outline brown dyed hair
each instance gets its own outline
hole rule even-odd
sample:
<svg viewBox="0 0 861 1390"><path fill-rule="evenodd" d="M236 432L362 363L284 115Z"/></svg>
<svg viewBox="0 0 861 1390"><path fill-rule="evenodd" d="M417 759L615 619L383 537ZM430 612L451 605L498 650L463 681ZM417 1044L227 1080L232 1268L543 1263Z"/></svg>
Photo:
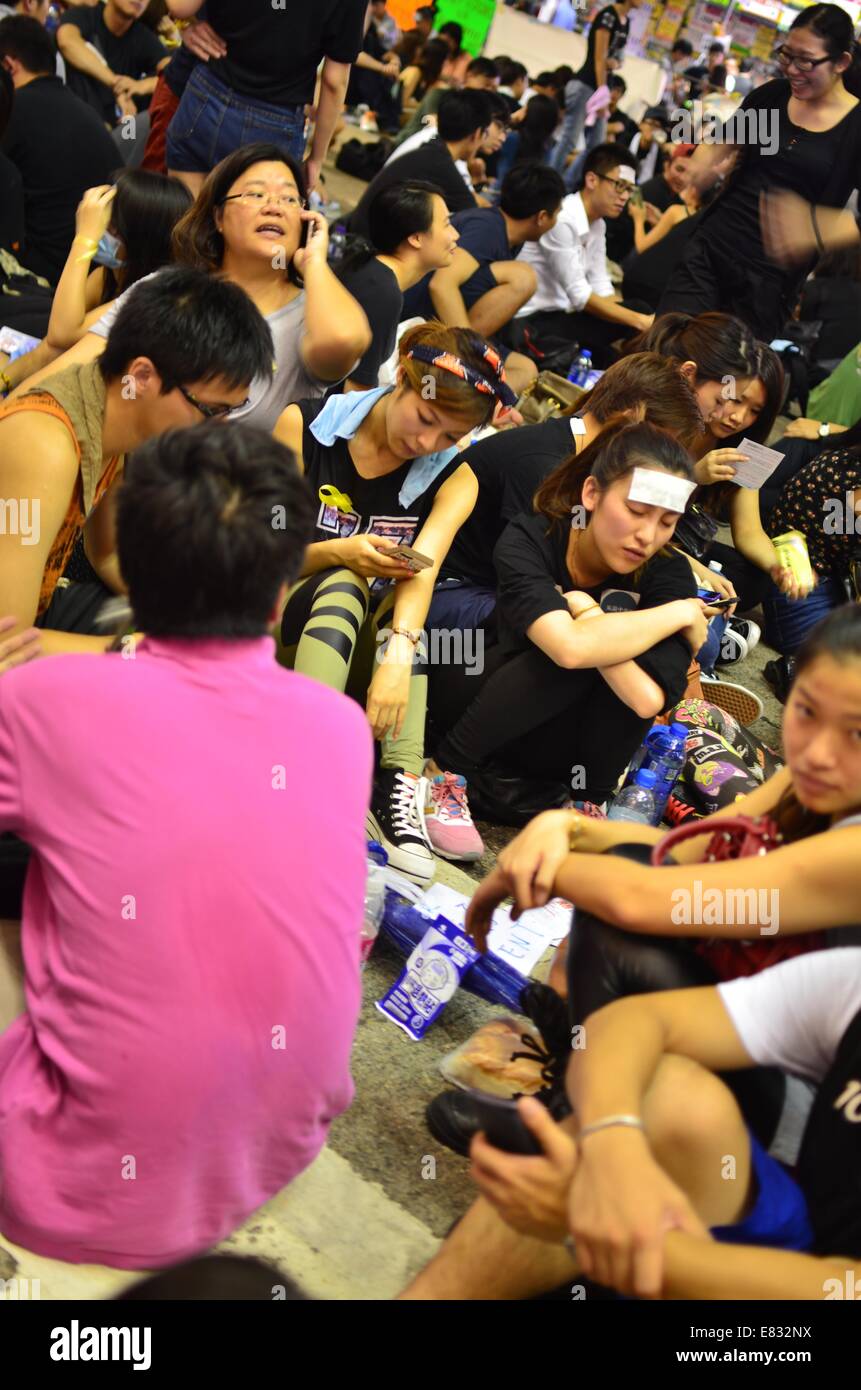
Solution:
<svg viewBox="0 0 861 1390"><path fill-rule="evenodd" d="M643 351L624 357L607 369L597 383L577 404L570 413L582 414L588 410L603 426L613 415L640 410L640 417L667 431L686 445L693 446L704 433L704 424L693 388L681 372L679 362L653 351Z"/></svg>
<svg viewBox="0 0 861 1390"><path fill-rule="evenodd" d="M498 397L477 390L473 385L447 369L409 358L408 354L414 347L423 346L441 349L458 358L491 382L494 378L494 372L484 355L489 346L473 330L447 326L438 321L432 320L416 326L401 338L399 346L399 364L404 374L404 385L423 398L431 400L442 410L465 420L471 427L486 423L492 418ZM433 381L433 395L428 394L427 383Z"/></svg>

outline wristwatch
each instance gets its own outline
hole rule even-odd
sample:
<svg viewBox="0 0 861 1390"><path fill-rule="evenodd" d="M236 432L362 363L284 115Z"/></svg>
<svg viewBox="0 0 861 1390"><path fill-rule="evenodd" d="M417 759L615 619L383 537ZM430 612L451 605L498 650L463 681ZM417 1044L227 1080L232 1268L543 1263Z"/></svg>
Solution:
<svg viewBox="0 0 861 1390"><path fill-rule="evenodd" d="M830 423L823 423L819 425L818 436L823 438L829 436L830 432Z"/></svg>

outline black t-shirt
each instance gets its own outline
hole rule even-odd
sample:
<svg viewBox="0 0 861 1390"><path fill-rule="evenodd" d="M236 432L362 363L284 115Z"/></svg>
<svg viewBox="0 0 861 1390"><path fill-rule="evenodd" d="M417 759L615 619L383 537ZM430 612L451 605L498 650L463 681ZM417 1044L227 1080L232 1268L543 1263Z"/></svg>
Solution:
<svg viewBox="0 0 861 1390"><path fill-rule="evenodd" d="M4 149L21 173L24 185L25 228L21 260L31 269L55 283L61 272L75 233L75 213L85 189L110 182L119 161L117 147L96 112L66 88L58 77L48 75L36 78L16 91L14 106L4 140Z"/></svg>
<svg viewBox="0 0 861 1390"><path fill-rule="evenodd" d="M280 106L303 105L313 100L317 67L325 56L342 63L353 63L362 47L366 0L283 0L279 7L257 0L207 0L207 20L228 46L226 58L208 61L208 69L232 90L258 100Z"/></svg>
<svg viewBox="0 0 861 1390"><path fill-rule="evenodd" d="M861 1128L856 1090L861 1077L861 1015L859 1011L845 1033L833 1063L819 1087L804 1133L798 1164L798 1177L806 1198L814 1236L813 1253L821 1255L845 1254L856 1259L861 1258Z"/></svg>
<svg viewBox="0 0 861 1390"><path fill-rule="evenodd" d="M59 28L70 24L78 28L86 42L93 46L107 65L116 74L137 80L155 75L158 65L168 54L156 35L137 19L123 36L114 35L104 21L102 4L94 6L75 6L61 17ZM67 60L66 65L66 79L69 89L95 109L106 123L112 126L117 123L115 96L109 88L80 71ZM139 97L134 99L139 110L149 105L150 97Z"/></svg>
<svg viewBox="0 0 861 1390"><path fill-rule="evenodd" d="M497 620L501 647L512 652L529 648L530 642L526 634L531 624L546 613L569 611L562 593L574 587L566 563L567 529L558 524L553 527L543 515L520 516L510 523L494 549L494 561L498 578ZM695 596L696 586L688 562L675 552L667 556L656 555L647 563L636 582L632 575L613 575L596 588L585 590L608 611L653 608L674 600ZM692 657L690 647L682 635L677 633L661 641L634 660L663 690L665 695L664 712L682 697Z"/></svg>
<svg viewBox="0 0 861 1390"><path fill-rule="evenodd" d="M842 208L853 188L861 187L861 102L835 126L824 132L811 132L794 125L787 114L791 90L787 79L776 79L751 92L724 126L725 138L731 142L734 133L742 149L740 163L728 181L727 188L706 211L699 236L724 254L737 255L742 251L746 259L771 267L762 244L760 217L760 193L770 189L789 190L815 204L826 202ZM757 140L747 139L752 121L769 123ZM754 112L751 118L741 113Z"/></svg>
<svg viewBox="0 0 861 1390"><path fill-rule="evenodd" d="M592 22L588 33L586 58L582 67L576 74L577 79L596 89L598 84L595 68L595 50L598 34L603 31L609 34L608 58L616 58L621 56L628 38L629 28L628 20L620 17L613 5L609 5L598 13Z"/></svg>
<svg viewBox="0 0 861 1390"><path fill-rule="evenodd" d="M624 275L623 293L626 300L641 300L648 303L655 312L673 271L683 260L687 244L701 221L702 213L695 213L683 219L655 244L642 253L633 252L621 263Z"/></svg>
<svg viewBox="0 0 861 1390"><path fill-rule="evenodd" d="M822 277L807 281L802 292L800 315L801 321L822 320L822 326L815 348L815 358L817 362L843 359L858 343L861 320L861 284L857 280Z"/></svg>
<svg viewBox="0 0 861 1390"><path fill-rule="evenodd" d="M0 151L0 248L12 251L16 249L23 239L25 226L24 215L24 196L21 176L17 168L7 156Z"/></svg>
<svg viewBox="0 0 861 1390"><path fill-rule="evenodd" d="M496 572L493 561L493 551L508 522L522 513L530 513L536 488L574 449L574 438L570 419L555 417L539 424L495 433L471 446L463 455L463 461L471 467L479 483L479 493L473 512L458 530L441 571L442 577L456 577L484 587L496 588Z"/></svg>
<svg viewBox="0 0 861 1390"><path fill-rule="evenodd" d="M438 136L426 143L388 163L372 180L349 220L350 231L368 237L367 210L372 200L381 189L398 182L421 180L434 184L440 191L451 214L475 207L475 199L458 171L447 146Z"/></svg>
<svg viewBox="0 0 861 1390"><path fill-rule="evenodd" d="M516 257L517 251L509 246L505 220L499 208L481 208L474 206L454 215L451 220L459 234L458 248L466 251L479 263L478 268L460 287L465 306L469 308L496 283L488 274L486 267L497 261L507 261ZM407 291L403 300L406 317L420 316L428 319L436 316L429 292L430 273Z"/></svg>
<svg viewBox="0 0 861 1390"><path fill-rule="evenodd" d="M314 541L336 540L367 532L386 537L398 543L411 544L430 514L437 491L464 461L460 453L444 467L423 493L407 509L401 506L399 494L413 461L409 459L392 472L380 477L365 479L358 473L349 451L349 441L339 439L331 446L322 446L308 427L324 406L323 400L315 399L298 402L303 418L303 458L305 475L313 494L317 508ZM339 512L319 498L319 488L330 485L349 498L354 507L350 513ZM380 581L380 588L388 581Z"/></svg>
<svg viewBox="0 0 861 1390"><path fill-rule="evenodd" d="M374 257L355 270L342 276L344 286L360 305L368 318L372 333L372 342L360 363L350 372L350 379L368 388L377 386L380 366L389 358L395 349L397 327L402 317L404 299L396 278L390 268Z"/></svg>

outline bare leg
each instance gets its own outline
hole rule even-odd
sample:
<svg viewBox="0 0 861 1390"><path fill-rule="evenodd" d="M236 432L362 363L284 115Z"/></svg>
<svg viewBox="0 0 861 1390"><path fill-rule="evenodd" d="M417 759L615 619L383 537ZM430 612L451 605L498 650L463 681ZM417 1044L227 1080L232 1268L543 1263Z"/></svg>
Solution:
<svg viewBox="0 0 861 1390"><path fill-rule="evenodd" d="M708 1226L733 1224L741 1219L747 1207L750 1189L750 1146L746 1126L732 1094L719 1079L685 1058L664 1057L644 1101L643 1116L653 1153L668 1175L686 1192L701 1218ZM522 1236L507 1226L483 1197L476 1200L434 1258L399 1297L406 1300L517 1300L548 1292L576 1276L578 1267L562 1247ZM562 1123L576 1133L574 1117Z"/></svg>
<svg viewBox="0 0 861 1390"><path fill-rule="evenodd" d="M206 175L196 172L185 172L169 170L169 176L180 180L187 188L191 194L192 198L196 199L205 180Z"/></svg>
<svg viewBox="0 0 861 1390"><path fill-rule="evenodd" d="M24 991L24 969L21 948L21 921L0 920L0 1035L7 1026L26 1010L26 1003Z"/></svg>
<svg viewBox="0 0 861 1390"><path fill-rule="evenodd" d="M538 368L533 359L517 352L512 351L505 360L505 373L508 383L519 397L534 381L538 374Z"/></svg>
<svg viewBox="0 0 861 1390"><path fill-rule="evenodd" d="M497 282L496 287L483 295L469 309L469 324L477 332L486 338L499 331L532 296L535 292L537 280L533 267L526 262L512 261L493 262L490 268Z"/></svg>

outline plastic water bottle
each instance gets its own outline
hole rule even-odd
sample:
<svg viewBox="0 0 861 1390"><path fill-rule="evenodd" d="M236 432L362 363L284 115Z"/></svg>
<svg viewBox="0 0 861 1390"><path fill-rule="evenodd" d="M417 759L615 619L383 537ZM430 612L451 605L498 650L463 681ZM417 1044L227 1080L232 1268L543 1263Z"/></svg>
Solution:
<svg viewBox="0 0 861 1390"><path fill-rule="evenodd" d="M387 853L379 842L370 840L367 844L367 875L363 924L360 939L360 956L362 968L364 968L378 934L385 906L385 871L388 861Z"/></svg>
<svg viewBox="0 0 861 1390"><path fill-rule="evenodd" d="M584 349L578 355L573 362L567 378L570 383L578 387L584 387L592 368L592 358L590 350Z"/></svg>
<svg viewBox="0 0 861 1390"><path fill-rule="evenodd" d="M656 825L660 823L671 791L684 766L688 728L679 722L668 726L656 722L647 734L640 749L632 761L625 786L631 786L637 773L641 768L655 773Z"/></svg>
<svg viewBox="0 0 861 1390"><path fill-rule="evenodd" d="M654 773L646 769L639 769L632 785L624 787L615 799L608 812L608 820L653 824L655 816L655 800L654 791L656 780Z"/></svg>

